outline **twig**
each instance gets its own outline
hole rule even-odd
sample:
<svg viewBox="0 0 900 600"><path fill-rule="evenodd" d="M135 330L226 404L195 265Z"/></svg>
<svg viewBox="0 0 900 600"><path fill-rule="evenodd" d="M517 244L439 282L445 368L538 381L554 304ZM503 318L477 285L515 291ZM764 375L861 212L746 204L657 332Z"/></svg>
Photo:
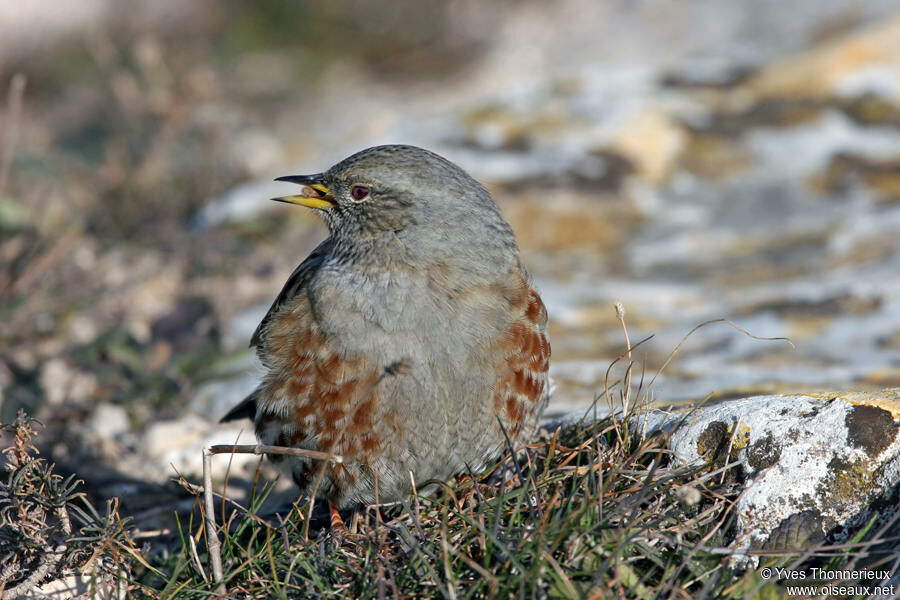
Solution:
<svg viewBox="0 0 900 600"><path fill-rule="evenodd" d="M214 498L211 469L211 459L213 454L278 454L303 457L338 463L343 463L343 456L297 448L257 444L255 445L215 445L203 450L204 501L206 509L205 522L207 537L207 542L214 579L218 584L216 593L222 595L226 594L221 554L221 543L218 536L214 512Z"/></svg>
<svg viewBox="0 0 900 600"><path fill-rule="evenodd" d="M738 434L739 427L742 422L740 418L735 421L724 457L724 466L728 466L735 439ZM723 470L719 481L719 485L725 484L724 483L727 471Z"/></svg>
<svg viewBox="0 0 900 600"><path fill-rule="evenodd" d="M313 514L316 501L316 497L324 475L325 469L325 465L323 462L317 470L316 480L311 493L309 496L308 509L308 516L304 523L303 540L308 542L309 529L313 518Z"/></svg>
<svg viewBox="0 0 900 600"><path fill-rule="evenodd" d="M205 518L207 545L214 578L217 584L216 593L223 596L227 593L224 583L224 577L221 554L221 547L215 520L212 486L211 461L213 452L209 449L203 449L203 474L204 484Z"/></svg>
<svg viewBox="0 0 900 600"><path fill-rule="evenodd" d="M229 457L228 465L227 466L223 483L221 509L221 513L223 524L224 526L226 523L226 502L229 479L234 458L234 453L232 452ZM238 434L237 438L233 447L237 445L237 442L243 433L242 429ZM226 527L224 531L227 538L228 530Z"/></svg>
<svg viewBox="0 0 900 600"><path fill-rule="evenodd" d="M16 558L13 558L12 562L7 564L0 573L0 586L4 585L11 580L19 575L24 570L17 562Z"/></svg>
<svg viewBox="0 0 900 600"><path fill-rule="evenodd" d="M484 504L485 500L478 486L478 481L471 467L468 462L464 464L466 465L467 472L471 479L473 483L473 487L476 495L480 504Z"/></svg>
<svg viewBox="0 0 900 600"><path fill-rule="evenodd" d="M597 479L598 501L598 521L603 523L603 469L597 469ZM599 464L602 455L599 440L599 436L594 437L597 458Z"/></svg>
<svg viewBox="0 0 900 600"><path fill-rule="evenodd" d="M223 454L227 453L244 454L254 454L259 455L266 454L287 455L321 460L339 463L343 463L343 456L317 451L291 447L275 446L257 444L255 445L213 445L207 449L209 454Z"/></svg>
<svg viewBox="0 0 900 600"><path fill-rule="evenodd" d="M400 502L404 508L411 517L415 528L420 538L424 540L428 539L422 527L418 517L417 510L415 512L405 500L401 498ZM427 553L430 557L435 558L431 553ZM414 492L416 498L418 493Z"/></svg>
<svg viewBox="0 0 900 600"><path fill-rule="evenodd" d="M213 491L213 496L228 502L234 507L245 514L250 518L262 525L269 527L270 524L258 516L251 513L249 509L233 499L227 498L218 492ZM188 482L180 473L178 483L188 491L194 494L198 495L205 492L205 487ZM186 510L190 508L197 499L192 498L176 505L178 510ZM139 514L143 518L147 518L147 515L153 515L163 510L171 510L168 506L147 511Z"/></svg>
<svg viewBox="0 0 900 600"><path fill-rule="evenodd" d="M145 530L134 530L131 534L131 539L143 539L154 538L169 535L173 532L168 528L161 528L163 529ZM170 510L167 506L166 510Z"/></svg>
<svg viewBox="0 0 900 600"><path fill-rule="evenodd" d="M379 472L377 468L374 471L374 490L375 500L374 531L374 539L376 547L380 547L380 534L378 526L382 518L381 516L379 502L380 497L379 494ZM381 553L379 552L378 556L381 561Z"/></svg>
<svg viewBox="0 0 900 600"><path fill-rule="evenodd" d="M276 512L276 517L278 518L280 530L283 536L285 550L290 550L290 540L284 520L280 514Z"/></svg>

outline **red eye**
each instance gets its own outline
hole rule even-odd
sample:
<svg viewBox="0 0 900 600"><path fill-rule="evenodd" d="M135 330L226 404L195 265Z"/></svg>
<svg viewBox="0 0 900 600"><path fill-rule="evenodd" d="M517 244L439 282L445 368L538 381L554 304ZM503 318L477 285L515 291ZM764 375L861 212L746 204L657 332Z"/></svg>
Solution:
<svg viewBox="0 0 900 600"><path fill-rule="evenodd" d="M351 194L354 199L358 201L363 199L370 193L367 186L352 186Z"/></svg>

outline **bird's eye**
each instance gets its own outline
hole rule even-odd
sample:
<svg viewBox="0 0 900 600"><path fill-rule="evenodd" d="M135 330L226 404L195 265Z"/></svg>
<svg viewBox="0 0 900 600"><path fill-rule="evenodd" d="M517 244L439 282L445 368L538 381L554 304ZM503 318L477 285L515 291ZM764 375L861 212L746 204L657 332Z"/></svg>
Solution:
<svg viewBox="0 0 900 600"><path fill-rule="evenodd" d="M367 197L369 193L369 188L365 186L358 185L351 188L351 194L354 200L360 201Z"/></svg>

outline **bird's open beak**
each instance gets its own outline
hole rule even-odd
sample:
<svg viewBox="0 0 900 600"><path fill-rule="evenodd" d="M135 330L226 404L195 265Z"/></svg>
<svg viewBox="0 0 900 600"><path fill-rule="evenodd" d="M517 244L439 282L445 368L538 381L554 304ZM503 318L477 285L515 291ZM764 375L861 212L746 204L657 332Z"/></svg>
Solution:
<svg viewBox="0 0 900 600"><path fill-rule="evenodd" d="M322 183L325 174L320 173L312 175L294 175L279 177L275 181L285 181L305 186L300 195L293 195L275 198L271 200L294 204L317 209L326 209L335 206L334 196L331 190Z"/></svg>

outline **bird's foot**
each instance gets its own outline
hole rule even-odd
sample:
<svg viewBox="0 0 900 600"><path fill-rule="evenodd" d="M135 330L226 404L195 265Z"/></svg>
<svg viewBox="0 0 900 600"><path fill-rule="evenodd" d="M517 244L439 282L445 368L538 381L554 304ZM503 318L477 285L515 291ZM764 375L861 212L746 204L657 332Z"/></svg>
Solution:
<svg viewBox="0 0 900 600"><path fill-rule="evenodd" d="M355 531L356 527L353 527L354 531L347 527L336 505L329 501L330 522L331 528L331 535L334 540L339 543L348 542L354 545L359 545L365 536Z"/></svg>

